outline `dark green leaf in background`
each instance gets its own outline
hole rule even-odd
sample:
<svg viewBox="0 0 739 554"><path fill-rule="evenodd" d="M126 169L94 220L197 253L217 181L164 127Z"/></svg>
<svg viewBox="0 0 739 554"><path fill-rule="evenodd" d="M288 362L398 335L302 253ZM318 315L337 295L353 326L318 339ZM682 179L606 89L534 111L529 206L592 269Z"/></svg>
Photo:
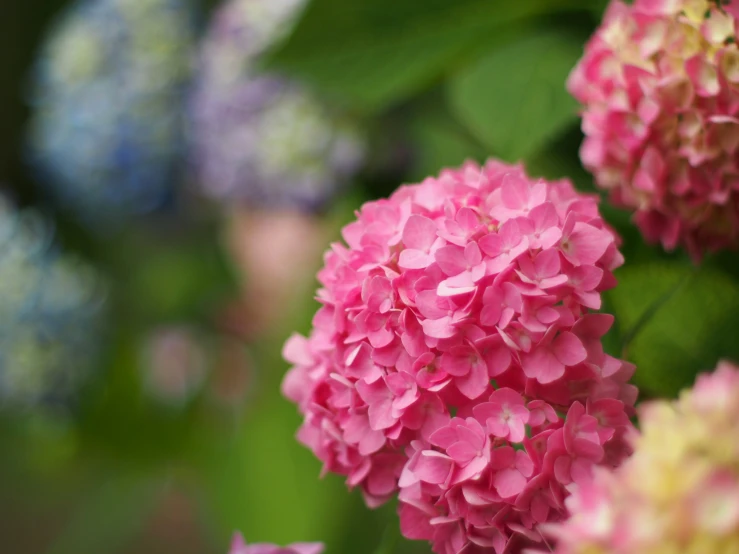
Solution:
<svg viewBox="0 0 739 554"><path fill-rule="evenodd" d="M582 42L570 33L547 32L524 35L515 41L495 50L461 73L449 85L450 102L455 113L483 143L487 145L495 156L513 162L528 158L539 151L550 140L577 120L577 105L565 88L566 78L582 53Z"/></svg>
<svg viewBox="0 0 739 554"><path fill-rule="evenodd" d="M416 156L413 175L414 179L419 181L430 175L437 175L443 167L457 167L467 160L482 161L487 157L483 147L472 138L467 135L464 128L460 128L459 124L450 118L446 118L440 111L428 113L422 112L411 124L411 132L416 149Z"/></svg>
<svg viewBox="0 0 739 554"><path fill-rule="evenodd" d="M511 2L491 0L313 0L291 37L270 58L269 65L308 80L322 90L336 95L363 109L377 109L406 98L439 77L450 64L471 49L479 48L481 43L492 42L512 24L532 16L568 9L585 3L565 0L518 0Z"/></svg>
<svg viewBox="0 0 739 554"><path fill-rule="evenodd" d="M647 395L674 396L682 389L692 384L697 373L711 370L722 356L739 361L739 287L728 275L708 265L696 268L687 263L660 261L626 266L617 273L619 285L608 293L608 300L618 321L624 357L638 365L635 382Z"/></svg>
<svg viewBox="0 0 739 554"><path fill-rule="evenodd" d="M86 498L77 512L73 514L61 534L54 542L46 554L78 554L98 552L109 554L121 551L128 541L139 533L153 505L154 499L163 489L162 485L150 476L120 475L101 485Z"/></svg>

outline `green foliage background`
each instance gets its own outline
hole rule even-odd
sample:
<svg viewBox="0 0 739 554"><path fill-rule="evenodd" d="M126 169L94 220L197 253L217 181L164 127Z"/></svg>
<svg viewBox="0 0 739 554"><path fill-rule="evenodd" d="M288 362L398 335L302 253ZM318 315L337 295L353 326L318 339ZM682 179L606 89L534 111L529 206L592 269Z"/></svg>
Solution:
<svg viewBox="0 0 739 554"><path fill-rule="evenodd" d="M111 281L114 322L110 349L98 381L93 383L69 420L38 414L4 417L0 423L0 531L10 552L68 554L131 552L225 552L231 531L242 529L249 540L269 541L324 540L330 554L393 554L429 551L425 545L400 540L393 505L370 512L356 492L349 494L338 476L319 477L320 463L292 438L300 422L294 407L280 397L279 384L287 366L280 358L281 344L292 329L307 331L315 305L308 295L268 338L251 348L259 372L243 411L213 415L200 401L176 415L146 404L134 370L137 338L148 325L184 319L204 323L208 309L237 290L232 268L218 248L219 219L178 221L147 220L116 236L96 236L55 212L62 244L96 261ZM263 60L265 67L303 79L331 101L352 111L371 135L372 164L325 217L336 233L361 201L389 193L402 181L412 181L469 158L482 161L489 156L526 163L532 176L571 177L582 191L596 192L576 153L581 139L576 105L564 89L565 80L602 13L603 3L583 0L311 0L292 34ZM643 398L673 395L723 356L739 360L739 264L732 252L712 257L696 268L682 251L672 254L644 244L626 214L604 204L604 215L622 237L626 265L616 273L620 285L606 295L604 309L615 314L617 323L607 338L608 350L635 363ZM23 101L24 78L49 17L63 3L32 0L0 7L0 34L7 42L0 51L6 70L0 92L0 180L12 184L21 204L41 204L38 189L30 180L20 158L25 108ZM185 494L193 514L174 523L170 535L150 531L150 521L173 492ZM403 164L387 165L399 149L408 153Z"/></svg>

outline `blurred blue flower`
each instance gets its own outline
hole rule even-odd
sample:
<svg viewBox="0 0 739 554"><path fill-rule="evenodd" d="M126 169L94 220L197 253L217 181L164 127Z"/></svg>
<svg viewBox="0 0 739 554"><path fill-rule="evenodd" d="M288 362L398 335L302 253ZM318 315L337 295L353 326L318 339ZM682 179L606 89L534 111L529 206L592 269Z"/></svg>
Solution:
<svg viewBox="0 0 739 554"><path fill-rule="evenodd" d="M207 194L222 200L241 200L255 207L299 208L310 211L322 207L358 169L363 160L365 148L362 137L352 122L323 103L300 84L275 75L260 72L257 66L260 54L286 36L306 0L231 0L217 11L201 47L189 110L190 116L189 135L195 172Z"/></svg>
<svg viewBox="0 0 739 554"><path fill-rule="evenodd" d="M15 210L5 198L0 195L0 407L30 406L40 402L65 402L72 398L93 368L100 348L105 296L104 287L96 272L72 257L59 254L53 244L53 229L35 212Z"/></svg>
<svg viewBox="0 0 739 554"><path fill-rule="evenodd" d="M193 13L188 0L81 0L63 13L52 29L35 66L30 99L33 111L29 132L29 157L42 182L49 185L64 204L75 210L85 220L99 223L154 209L166 199L177 179L184 149L182 117L191 64L193 41Z"/></svg>

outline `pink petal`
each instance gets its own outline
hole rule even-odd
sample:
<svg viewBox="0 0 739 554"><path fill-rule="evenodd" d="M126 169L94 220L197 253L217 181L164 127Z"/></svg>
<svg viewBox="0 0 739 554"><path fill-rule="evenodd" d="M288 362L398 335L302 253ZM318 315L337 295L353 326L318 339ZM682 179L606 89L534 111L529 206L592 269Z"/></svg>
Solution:
<svg viewBox="0 0 739 554"><path fill-rule="evenodd" d="M389 428L397 422L396 418L392 416L392 400L387 400L385 401L369 405L368 415L370 426L373 430L378 431Z"/></svg>
<svg viewBox="0 0 739 554"><path fill-rule="evenodd" d="M441 485L447 481L454 467L454 462L449 456L432 450L424 450L420 455L413 471L418 477L422 481L432 484Z"/></svg>
<svg viewBox="0 0 739 554"><path fill-rule="evenodd" d="M460 440L468 443L477 449L482 449L485 442L485 430L479 422L473 418L466 418L465 424L457 427L458 436Z"/></svg>
<svg viewBox="0 0 739 554"><path fill-rule="evenodd" d="M565 256L572 264L576 266L588 264L593 265L602 257L609 245L613 243L613 237L609 232L581 222L575 222L572 233L568 236L563 237L562 242L562 251Z"/></svg>
<svg viewBox="0 0 739 554"><path fill-rule="evenodd" d="M450 447L459 440L456 429L450 426L446 426L438 429L431 435L429 439L432 444L440 447L446 449ZM454 422L459 422L458 418L451 421Z"/></svg>
<svg viewBox="0 0 739 554"><path fill-rule="evenodd" d="M442 339L454 336L455 332L455 328L450 317L444 317L444 318L432 320L428 319L421 322L423 328L426 335L430 337Z"/></svg>
<svg viewBox="0 0 739 554"><path fill-rule="evenodd" d="M443 354L440 360L440 366L442 370L449 374L457 377L466 375L471 371L472 361L477 356L476 352L469 346L459 346L454 348L449 352Z"/></svg>
<svg viewBox="0 0 739 554"><path fill-rule="evenodd" d="M488 461L483 457L480 456L475 458L461 470L456 473L454 477L454 483L458 483L477 478L480 474L488 465Z"/></svg>
<svg viewBox="0 0 739 554"><path fill-rule="evenodd" d="M235 532L232 538L229 554L240 554L241 550L246 549L246 544L241 533Z"/></svg>
<svg viewBox="0 0 739 554"><path fill-rule="evenodd" d="M497 418L501 413L501 408L499 404L490 402L484 402L473 407L473 413L478 422L485 425L488 419Z"/></svg>
<svg viewBox="0 0 739 554"><path fill-rule="evenodd" d="M470 444L466 442L458 442L447 448L447 453L458 465L465 465L477 456L478 451Z"/></svg>
<svg viewBox="0 0 739 554"><path fill-rule="evenodd" d="M561 333L554 340L552 344L552 350L559 361L566 366L573 366L584 361L587 357L587 352L580 339L571 332L566 331Z"/></svg>
<svg viewBox="0 0 739 554"><path fill-rule="evenodd" d="M454 380L456 385L460 392L470 399L475 399L485 392L490 383L486 366L482 364L473 364L468 374L463 377L459 377Z"/></svg>
<svg viewBox="0 0 739 554"><path fill-rule="evenodd" d="M445 274L449 276L454 276L465 270L467 265L465 258L464 251L456 246L450 245L438 249L434 255L434 259Z"/></svg>
<svg viewBox="0 0 739 554"><path fill-rule="evenodd" d="M553 249L543 251L537 255L534 261L534 268L538 277L551 277L559 274L561 266L560 259L560 255L558 251Z"/></svg>
<svg viewBox="0 0 739 554"><path fill-rule="evenodd" d="M413 540L430 540L433 536L433 529L429 522L429 514L425 512L413 505L405 503L400 503L399 509L400 523L400 528L404 537Z"/></svg>
<svg viewBox="0 0 739 554"><path fill-rule="evenodd" d="M517 469L505 469L498 472L494 477L493 484L496 490L501 497L506 499L514 497L521 493L527 484L527 480Z"/></svg>
<svg viewBox="0 0 739 554"><path fill-rule="evenodd" d="M529 184L524 180L519 177L512 175L508 175L504 178L501 190L501 196L504 206L510 209L517 210L526 207L529 201Z"/></svg>
<svg viewBox="0 0 739 554"><path fill-rule="evenodd" d="M530 353L522 356L522 367L527 377L537 379L540 383L544 384L552 382L558 379L564 375L565 367L549 349L545 347L538 347Z"/></svg>
<svg viewBox="0 0 739 554"><path fill-rule="evenodd" d="M509 440L514 443L518 443L522 442L526 435L525 425L523 420L518 419L513 419L508 422L509 432Z"/></svg>
<svg viewBox="0 0 739 554"><path fill-rule="evenodd" d="M437 237L437 226L430 218L415 214L409 217L403 229L402 239L406 249L415 249L428 252Z"/></svg>
<svg viewBox="0 0 739 554"><path fill-rule="evenodd" d="M398 264L402 269L423 269L434 263L434 257L420 250L412 249L406 249L401 252L399 257Z"/></svg>
<svg viewBox="0 0 739 554"><path fill-rule="evenodd" d="M358 450L360 455L365 456L372 454L380 450L384 446L386 439L382 432L380 431L369 430L369 432L365 433L359 443Z"/></svg>

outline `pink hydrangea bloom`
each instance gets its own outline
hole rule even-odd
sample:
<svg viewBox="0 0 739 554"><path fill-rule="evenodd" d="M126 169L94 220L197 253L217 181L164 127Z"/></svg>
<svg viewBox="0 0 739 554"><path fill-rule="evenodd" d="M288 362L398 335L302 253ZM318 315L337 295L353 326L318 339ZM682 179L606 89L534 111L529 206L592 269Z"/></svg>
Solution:
<svg viewBox="0 0 739 554"><path fill-rule="evenodd" d="M739 367L724 360L713 373L699 376L693 389L682 393L677 401L654 401L639 407L641 432L629 435L635 453L615 471L597 467L594 478L580 484L566 502L570 516L565 522L547 525L543 530L557 543L556 554L655 554L669 552L702 553L739 553L739 391Z"/></svg>
<svg viewBox="0 0 739 554"><path fill-rule="evenodd" d="M228 554L321 554L324 550L323 544L319 543L296 543L283 547L265 543L255 543L247 545L240 533L235 533L233 537L230 549Z"/></svg>
<svg viewBox="0 0 739 554"><path fill-rule="evenodd" d="M683 244L697 261L705 250L711 251L737 245L739 241L739 55L737 43L737 21L739 6L737 0L721 3L708 0L635 0L632 5L613 0L600 27L586 46L584 55L569 77L568 88L583 106L582 130L586 136L580 152L583 164L594 173L599 186L609 191L614 204L635 210L635 221L649 242L660 242L667 250Z"/></svg>
<svg viewBox="0 0 739 554"><path fill-rule="evenodd" d="M376 506L398 493L402 532L409 538L430 540L438 554L472 553L484 549L500 552L516 543L539 540L536 524L563 517L563 500L571 484L589 478L593 465L616 466L627 453L624 440L636 391L627 383L634 367L605 354L600 340L612 324L612 316L590 312L600 308L600 293L615 284L611 271L623 262L614 237L599 215L596 198L577 193L569 181L531 180L521 167L490 161L482 168L472 162L417 185L403 186L388 199L366 203L342 233L348 246L333 243L320 273L319 308L310 337L292 336L283 353L294 366L283 381L283 392L298 405L305 419L298 436L324 462L324 471L346 475L348 485L360 487L369 506Z"/></svg>

